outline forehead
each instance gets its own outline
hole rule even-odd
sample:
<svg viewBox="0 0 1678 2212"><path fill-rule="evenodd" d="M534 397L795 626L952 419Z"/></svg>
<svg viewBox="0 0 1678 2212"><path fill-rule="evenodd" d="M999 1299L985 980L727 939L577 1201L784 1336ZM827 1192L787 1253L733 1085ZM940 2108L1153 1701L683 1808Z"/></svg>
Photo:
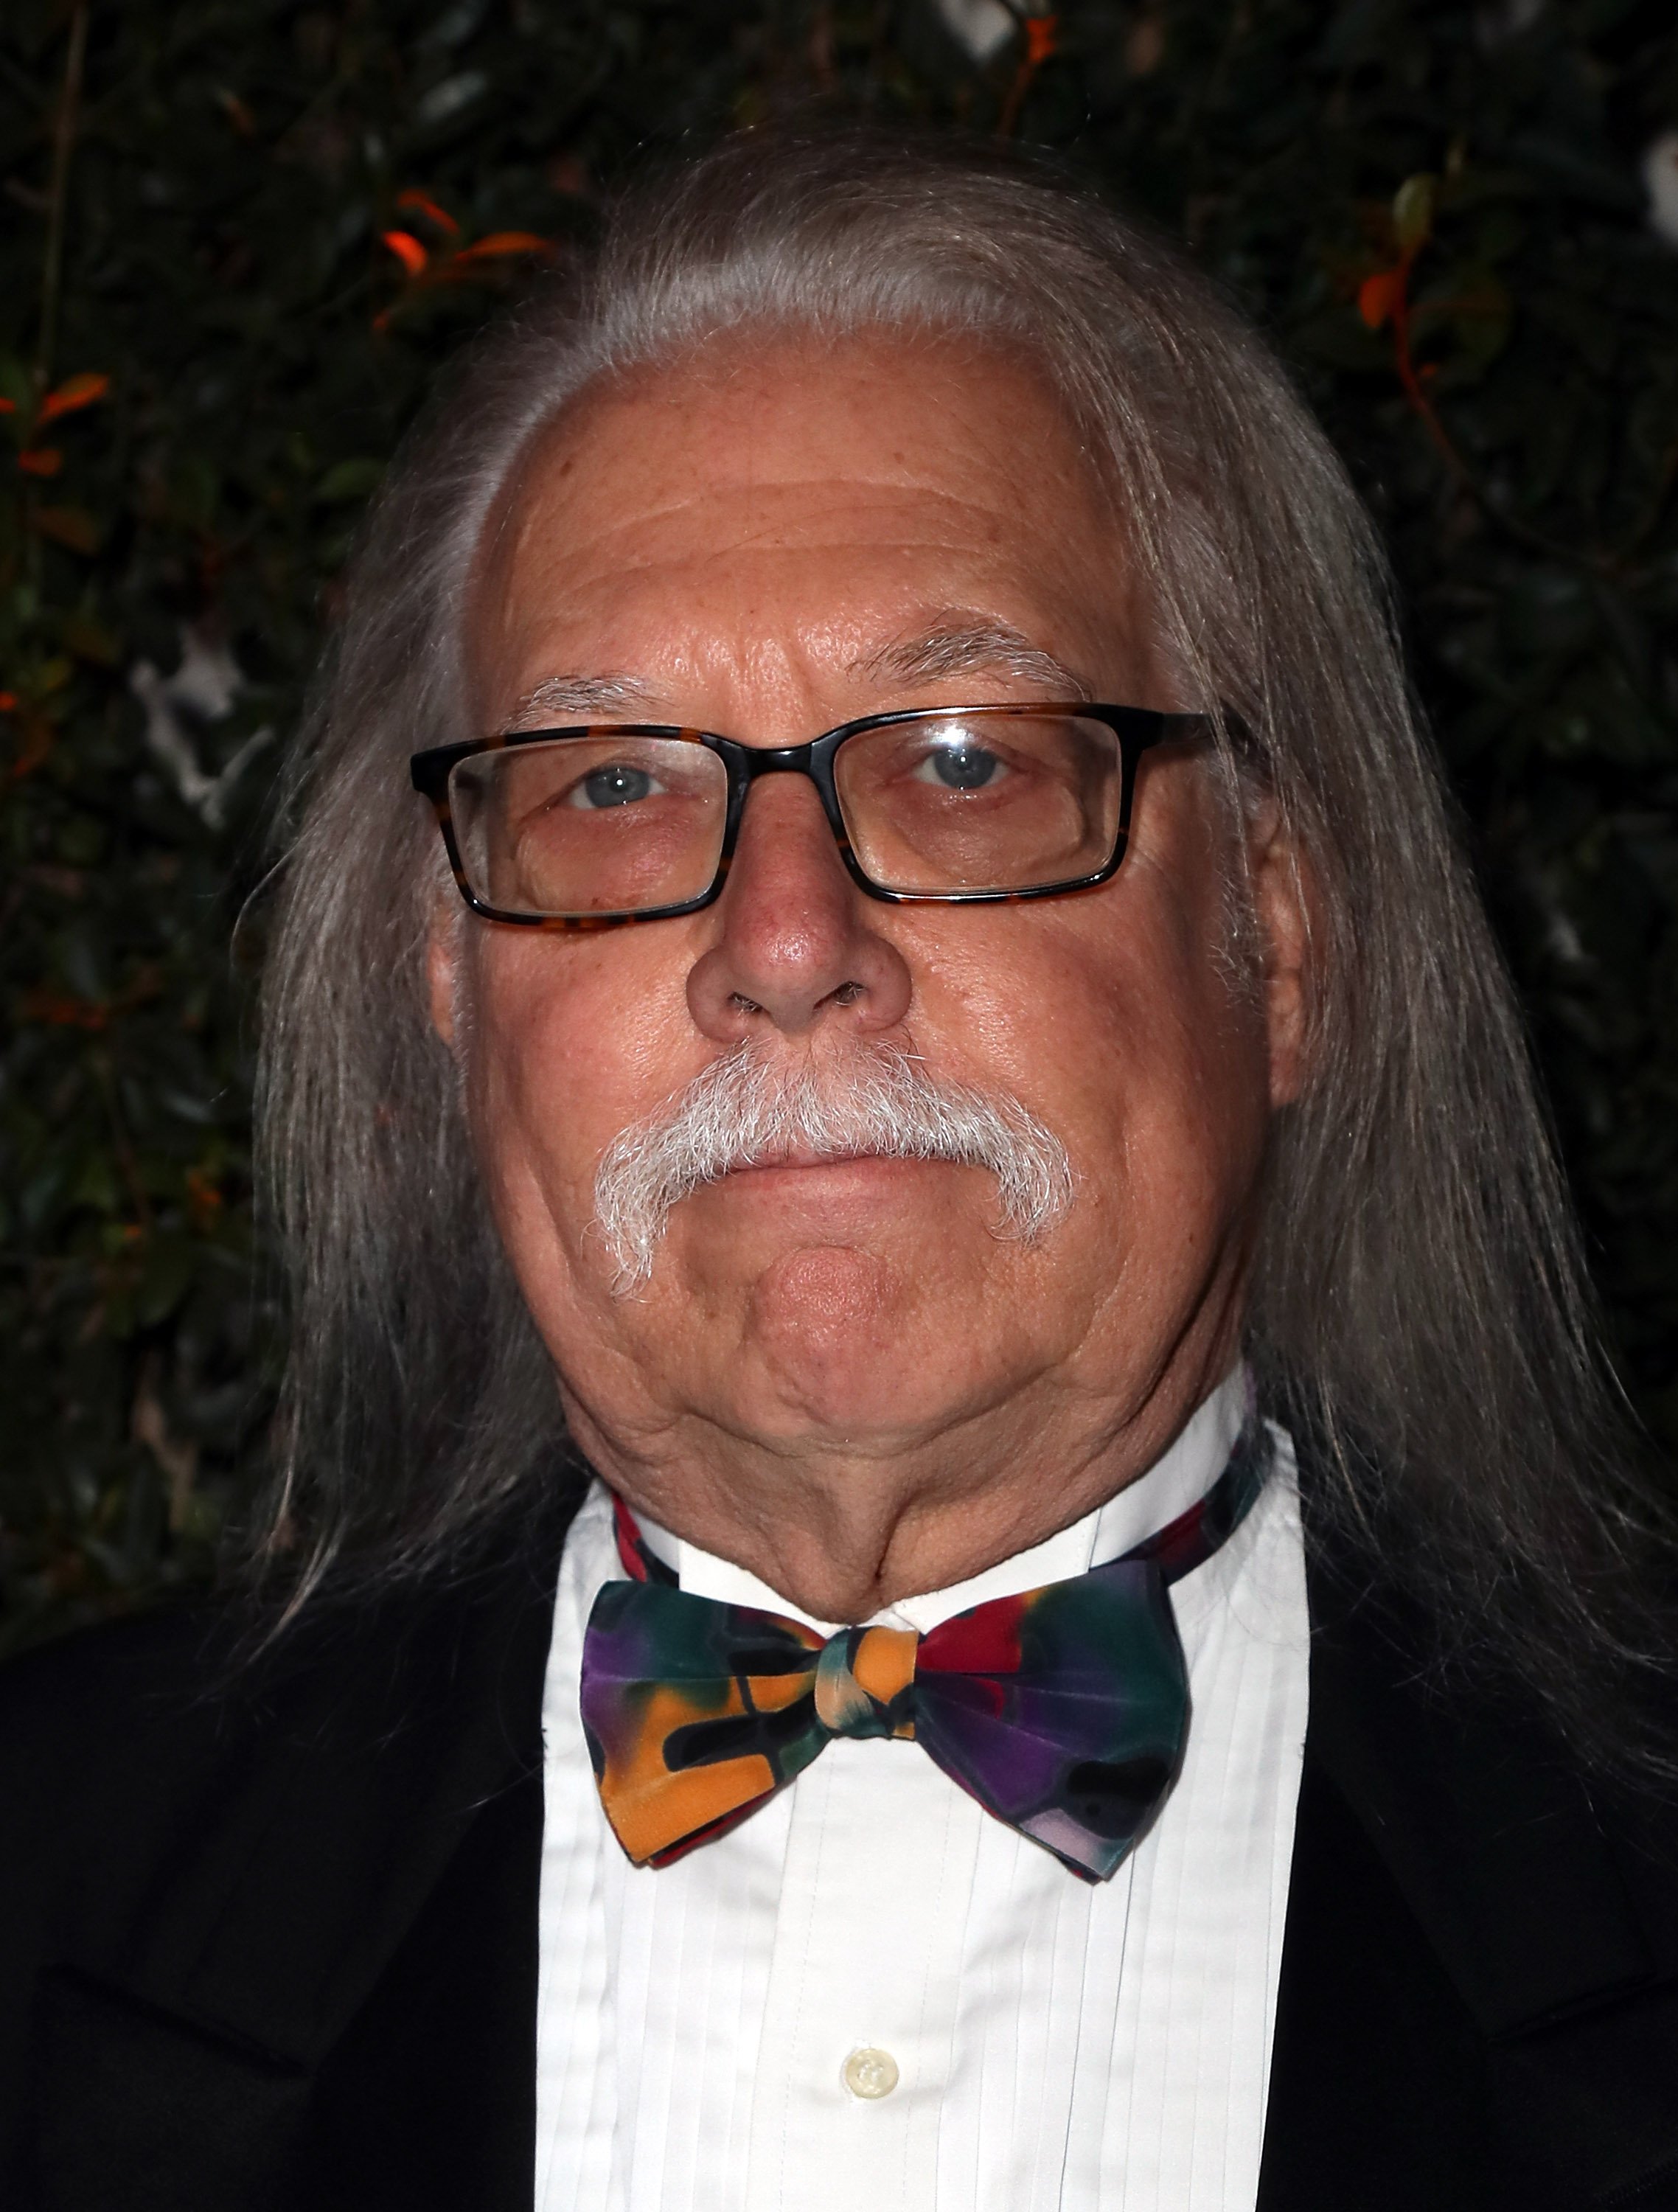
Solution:
<svg viewBox="0 0 1678 2212"><path fill-rule="evenodd" d="M474 598L473 647L486 711L497 714L556 674L633 678L654 690L726 688L755 678L792 689L840 685L843 672L888 667L895 641L944 629L1010 633L1100 683L1107 666L1136 651L1122 532L1079 441L1038 373L995 348L942 335L885 333L824 343L800 337L732 338L670 367L637 370L588 392L533 441L486 529Z"/></svg>

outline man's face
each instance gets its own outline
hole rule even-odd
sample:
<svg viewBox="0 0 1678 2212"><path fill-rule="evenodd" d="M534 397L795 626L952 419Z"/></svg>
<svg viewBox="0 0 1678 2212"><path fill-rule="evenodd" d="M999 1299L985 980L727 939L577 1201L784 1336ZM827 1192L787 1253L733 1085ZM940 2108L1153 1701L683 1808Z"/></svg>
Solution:
<svg viewBox="0 0 1678 2212"><path fill-rule="evenodd" d="M812 784L791 775L757 781L721 897L690 916L567 936L440 914L432 960L437 1023L464 1056L472 1121L498 1225L587 1449L642 1508L703 1543L728 1486L718 1455L775 1467L787 1483L868 1485L882 1524L921 1494L974 1498L976 1543L992 1546L1048 1512L1044 1534L1150 1459L1234 1355L1250 1209L1271 1104L1291 1088L1297 994L1286 977L1255 993L1231 987L1223 886L1237 856L1205 760L1173 748L1145 757L1129 851L1117 877L1093 891L1023 905L895 907L869 899L849 879ZM827 347L795 340L725 345L691 367L638 374L584 398L538 442L492 522L479 566L470 639L481 730L615 719L696 726L763 746L800 742L848 719L898 708L1065 696L1069 677L1099 701L1177 706L1150 653L1122 533L1049 398L1022 367L955 341L880 336ZM595 1172L611 1143L746 1038L779 1066L822 1066L884 1042L913 1054L932 1075L1021 1102L1062 1141L1076 1178L1070 1211L1036 1243L998 1236L995 1181L978 1168L874 1158L733 1171L675 1206L646 1285L624 1297L594 1219ZM1011 1467L1033 1493L1003 1510L988 1500Z"/></svg>

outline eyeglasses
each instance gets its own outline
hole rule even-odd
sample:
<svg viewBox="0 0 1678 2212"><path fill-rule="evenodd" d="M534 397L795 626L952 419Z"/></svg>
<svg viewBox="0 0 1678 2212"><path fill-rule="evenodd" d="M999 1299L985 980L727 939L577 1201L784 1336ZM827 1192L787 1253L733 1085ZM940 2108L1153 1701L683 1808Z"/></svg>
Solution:
<svg viewBox="0 0 1678 2212"><path fill-rule="evenodd" d="M435 805L454 879L469 906L490 921L563 930L667 918L705 908L726 881L751 785L766 774L802 774L815 785L848 871L864 893L883 901L963 903L1045 897L1095 886L1115 874L1126 851L1138 765L1143 750L1167 741L1209 734L1209 718L1118 706L1012 704L895 712L851 721L799 746L757 747L701 730L658 726L589 726L503 734L417 752L410 762L412 785Z"/></svg>

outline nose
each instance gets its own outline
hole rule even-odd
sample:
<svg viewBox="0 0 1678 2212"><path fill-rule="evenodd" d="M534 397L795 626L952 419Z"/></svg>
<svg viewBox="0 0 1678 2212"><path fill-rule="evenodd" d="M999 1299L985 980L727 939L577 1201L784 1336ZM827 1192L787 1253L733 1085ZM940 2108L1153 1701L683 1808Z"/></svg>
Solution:
<svg viewBox="0 0 1678 2212"><path fill-rule="evenodd" d="M713 913L718 934L689 973L687 996L693 1018L704 1035L727 1045L769 1030L802 1037L825 1025L843 1024L860 1036L883 1033L904 1018L913 993L909 969L901 953L875 927L875 908L848 875L817 791L803 775L773 772L758 779L749 794L728 877Z"/></svg>

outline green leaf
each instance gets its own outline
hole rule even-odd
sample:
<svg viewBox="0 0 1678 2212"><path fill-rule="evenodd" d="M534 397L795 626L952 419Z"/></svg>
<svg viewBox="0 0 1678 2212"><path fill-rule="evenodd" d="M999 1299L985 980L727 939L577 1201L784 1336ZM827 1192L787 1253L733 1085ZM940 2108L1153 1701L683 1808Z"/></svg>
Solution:
<svg viewBox="0 0 1678 2212"><path fill-rule="evenodd" d="M164 1321L185 1297L197 1273L198 1247L185 1237L161 1231L147 1239L143 1267L135 1300L135 1316L139 1326L151 1328Z"/></svg>
<svg viewBox="0 0 1678 2212"><path fill-rule="evenodd" d="M386 468L383 460L369 456L344 459L327 471L316 485L313 497L323 505L362 501L378 489Z"/></svg>
<svg viewBox="0 0 1678 2212"><path fill-rule="evenodd" d="M1400 186L1392 203L1392 218L1399 247L1406 255L1414 255L1427 240L1432 229L1437 179L1432 173L1423 173L1410 176Z"/></svg>
<svg viewBox="0 0 1678 2212"><path fill-rule="evenodd" d="M103 667L114 667L120 659L122 649L119 641L111 631L92 616L78 611L65 616L59 627L59 638L70 653L78 659Z"/></svg>

